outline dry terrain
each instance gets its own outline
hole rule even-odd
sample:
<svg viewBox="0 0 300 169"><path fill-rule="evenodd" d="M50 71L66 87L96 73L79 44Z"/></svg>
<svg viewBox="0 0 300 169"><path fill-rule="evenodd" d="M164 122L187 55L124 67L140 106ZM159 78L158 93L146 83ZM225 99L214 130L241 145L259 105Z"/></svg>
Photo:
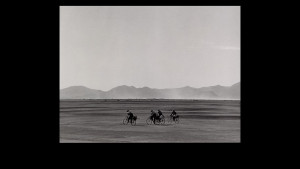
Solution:
<svg viewBox="0 0 300 169"><path fill-rule="evenodd" d="M240 100L161 100L157 99L139 100L128 100L124 99L120 100L60 100L60 143L87 143L91 142L96 143L124 143L129 142L137 143L141 142L152 143L188 143L197 142L195 143L211 142L215 143L220 142L240 142ZM180 124L147 125L146 120L149 117L151 108L156 111L160 109L167 118L170 114L173 108L180 116ZM138 116L137 122L135 126L129 125L123 125L122 121L126 115L126 109L131 110L134 114Z"/></svg>

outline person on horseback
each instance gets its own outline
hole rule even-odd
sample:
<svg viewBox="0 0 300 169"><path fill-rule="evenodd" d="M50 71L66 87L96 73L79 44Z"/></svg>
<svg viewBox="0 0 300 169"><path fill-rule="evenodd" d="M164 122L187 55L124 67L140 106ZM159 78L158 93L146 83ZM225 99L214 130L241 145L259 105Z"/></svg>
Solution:
<svg viewBox="0 0 300 169"><path fill-rule="evenodd" d="M133 114L130 110L127 110L128 114L127 112L128 118L128 122L130 119L130 123L132 123L133 115Z"/></svg>

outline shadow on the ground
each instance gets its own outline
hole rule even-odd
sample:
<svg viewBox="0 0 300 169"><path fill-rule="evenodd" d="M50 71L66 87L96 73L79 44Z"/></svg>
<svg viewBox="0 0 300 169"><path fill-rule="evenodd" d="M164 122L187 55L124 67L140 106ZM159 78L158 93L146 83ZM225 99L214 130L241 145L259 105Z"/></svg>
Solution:
<svg viewBox="0 0 300 169"><path fill-rule="evenodd" d="M177 125L173 123L169 124L170 123L166 124L168 123L162 124L149 124L151 125L140 123L136 123L136 125L133 125L129 124L125 125L122 123L120 123L120 125L127 126L134 126L132 127L137 126L170 126Z"/></svg>

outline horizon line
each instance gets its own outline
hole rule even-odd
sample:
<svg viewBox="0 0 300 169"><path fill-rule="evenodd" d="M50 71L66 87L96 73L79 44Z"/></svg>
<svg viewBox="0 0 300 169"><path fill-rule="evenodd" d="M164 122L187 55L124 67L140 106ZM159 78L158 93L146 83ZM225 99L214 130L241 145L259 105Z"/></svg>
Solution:
<svg viewBox="0 0 300 169"><path fill-rule="evenodd" d="M231 85L227 86L223 86L218 84L218 85L205 86L201 87L192 87L188 85L182 87L172 88L152 88L147 86L141 87L136 87L132 85L131 86L129 85L122 85L116 86L108 90L103 90L91 88L83 85L73 85L68 87L62 88L59 89L61 90L66 89L72 87L83 87L88 88L94 90L98 90L106 92L111 90L117 87L123 86L132 87L139 89L144 88L156 89L160 90L169 89L177 89L182 88L189 87L193 88L198 89L206 87L220 86L225 87L230 87L238 83L241 83L239 82L241 81L237 82Z"/></svg>

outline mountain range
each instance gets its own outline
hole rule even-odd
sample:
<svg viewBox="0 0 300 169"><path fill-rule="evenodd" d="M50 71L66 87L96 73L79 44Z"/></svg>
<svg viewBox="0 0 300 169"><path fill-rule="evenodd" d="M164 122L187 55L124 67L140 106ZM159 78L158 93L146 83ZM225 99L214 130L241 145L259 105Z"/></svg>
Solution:
<svg viewBox="0 0 300 169"><path fill-rule="evenodd" d="M240 82L239 82L231 86L221 86L219 85L199 88L195 88L188 86L180 88L158 89L146 87L141 88L137 88L133 86L128 86L124 85L113 88L108 91L104 91L92 89L82 86L73 86L60 90L60 99L208 99L215 100L213 99L236 100L240 100Z"/></svg>

